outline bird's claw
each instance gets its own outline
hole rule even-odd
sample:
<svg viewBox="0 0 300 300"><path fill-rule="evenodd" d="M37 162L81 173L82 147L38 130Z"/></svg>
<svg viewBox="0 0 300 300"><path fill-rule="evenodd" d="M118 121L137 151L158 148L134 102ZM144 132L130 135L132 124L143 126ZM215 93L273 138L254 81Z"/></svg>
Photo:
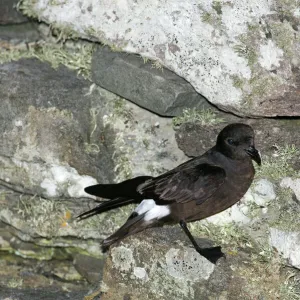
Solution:
<svg viewBox="0 0 300 300"><path fill-rule="evenodd" d="M217 247L205 248L200 249L196 249L199 254L203 256L208 260L213 263L216 264L216 263L219 259L223 257L226 258L226 255L221 251L221 247L219 246Z"/></svg>

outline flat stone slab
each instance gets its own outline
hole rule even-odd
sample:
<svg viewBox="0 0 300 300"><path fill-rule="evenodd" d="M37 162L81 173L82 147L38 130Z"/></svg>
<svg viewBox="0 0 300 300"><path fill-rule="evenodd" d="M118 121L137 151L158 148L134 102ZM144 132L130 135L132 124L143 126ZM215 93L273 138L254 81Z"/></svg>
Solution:
<svg viewBox="0 0 300 300"><path fill-rule="evenodd" d="M92 80L102 87L131 101L144 108L163 116L176 116L182 113L184 108L196 108L201 109L214 108L207 100L195 91L191 84L179 76L164 67L157 68L150 62L144 62L142 57L137 55L120 52L113 52L107 47L98 47L97 51L94 53L92 63Z"/></svg>

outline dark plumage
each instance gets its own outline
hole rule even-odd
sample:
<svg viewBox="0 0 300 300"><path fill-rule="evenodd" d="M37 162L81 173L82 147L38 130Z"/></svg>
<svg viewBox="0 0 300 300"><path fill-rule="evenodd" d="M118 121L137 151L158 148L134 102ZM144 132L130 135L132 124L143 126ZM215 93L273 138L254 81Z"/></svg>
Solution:
<svg viewBox="0 0 300 300"><path fill-rule="evenodd" d="M259 152L255 149L253 129L248 125L236 123L226 126L218 135L216 145L201 156L192 159L157 177L144 176L138 177L116 184L100 184L88 187L84 190L89 194L109 199L93 209L82 214L78 218L83 219L129 203L140 203L123 226L112 235L103 241L103 247L105 248L125 237L156 225L161 222L175 222L179 223L199 253L214 263L223 255L220 247L201 249L197 244L187 227L186 223L206 218L227 209L241 199L251 185L255 173L252 159L261 164Z"/></svg>

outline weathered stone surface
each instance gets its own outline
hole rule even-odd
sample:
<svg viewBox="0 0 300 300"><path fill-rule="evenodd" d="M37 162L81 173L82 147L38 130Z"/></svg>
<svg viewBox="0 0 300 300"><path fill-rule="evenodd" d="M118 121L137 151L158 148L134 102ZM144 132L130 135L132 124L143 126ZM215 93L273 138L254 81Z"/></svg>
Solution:
<svg viewBox="0 0 300 300"><path fill-rule="evenodd" d="M270 228L270 244L274 247L281 253L284 258L288 259L288 263L294 267L300 269L300 233L298 232L290 232L284 231L274 228Z"/></svg>
<svg viewBox="0 0 300 300"><path fill-rule="evenodd" d="M252 254L246 253L250 250L243 249L233 255L229 247L226 251L228 257L219 261L217 265L213 265L194 251L186 237L178 226L152 229L128 238L111 248L105 267L101 287L103 294L101 300L110 300L129 299L133 300L146 299L150 300L159 299L178 299L182 300L189 299L222 299L227 300L266 298L271 294L280 296L280 287L283 281L277 270L268 272L268 268L264 268L262 262L257 262L254 267L250 259L258 250L251 249ZM205 247L209 245L206 240L198 240L199 244Z"/></svg>
<svg viewBox="0 0 300 300"><path fill-rule="evenodd" d="M0 26L0 40L12 40L26 42L33 42L37 41L40 37L40 35L37 28L37 24L30 23L26 23L24 24L23 24ZM0 46L2 46L2 44L0 41Z"/></svg>
<svg viewBox="0 0 300 300"><path fill-rule="evenodd" d="M16 5L17 5L19 1L17 0L1 0L0 5L0 25L5 24L14 24L23 23L29 20L26 17L16 10Z"/></svg>
<svg viewBox="0 0 300 300"><path fill-rule="evenodd" d="M73 291L69 292L63 291L59 291L55 288L51 289L52 288L34 289L30 288L26 289L20 289L6 288L1 288L1 292L0 296L1 296L3 300L38 300L42 299L47 300L64 300L68 299L77 300L81 300L85 298L86 291Z"/></svg>
<svg viewBox="0 0 300 300"><path fill-rule="evenodd" d="M0 94L1 100L0 122L2 143L0 147L1 163L1 180L4 185L20 188L29 193L55 197L64 195L73 197L78 192L77 196L83 195L81 191L83 186L88 183L97 182L90 176L78 174L89 174L105 182L113 177L113 164L110 153L106 151L91 154L82 150L89 144L91 128L90 113L91 101L96 95L85 95L89 90L90 85L87 81L77 78L75 73L64 68L56 71L46 64L34 59L30 59L6 64L0 66L1 90ZM65 184L62 190L55 185L55 180ZM40 177L33 174L45 174ZM73 180L69 181L73 176Z"/></svg>
<svg viewBox="0 0 300 300"><path fill-rule="evenodd" d="M142 57L132 54L128 54L124 52L113 52L107 47L99 47L93 56L92 67L92 78L98 85L139 105L162 116L175 116L181 114L184 108L197 108L201 109L214 108L207 100L197 93L191 85L185 80L169 70L162 67L158 69L150 62L144 62Z"/></svg>
<svg viewBox="0 0 300 300"><path fill-rule="evenodd" d="M36 15L44 21L72 29L77 35L109 44L113 49L136 53L155 60L184 78L194 86L197 91L211 102L224 110L247 116L300 116L299 96L300 38L299 24L300 20L299 5L297 1L237 1L233 3L225 1L186 1L144 2L102 1L92 0L86 1L74 0L55 5L49 0L40 0L36 1L26 0L24 4L24 12L30 15Z"/></svg>
<svg viewBox="0 0 300 300"><path fill-rule="evenodd" d="M73 217L84 210L96 206L92 198L87 199L83 191L84 186L97 181L116 181L142 174L158 174L177 165L187 159L177 147L171 120L159 117L100 88L76 76L65 68L54 69L33 59L0 65L1 88L0 93L0 137L1 186L0 193L0 238L0 247L7 251L43 262L49 259L65 259L70 262L53 268L42 266L43 270L64 282L77 280L83 276L91 282L102 276L96 273L105 257L100 250L100 242L125 221L132 207L118 209L82 222L76 222ZM279 299L288 299L281 290L293 290L286 282L287 274L281 272L277 256L268 247L269 227L298 234L300 206L292 190L287 185L280 187L281 178L289 176L294 184L299 174L289 166L300 158L296 149L284 148L285 144L298 146L297 120L248 120L255 128L258 137L256 146L273 159L264 158L262 169L258 169L256 180L242 202L231 209L224 222L197 222L189 225L196 238L204 233L218 244L224 244L227 260L221 262L211 272L202 272L202 260L197 257L179 227L151 229L123 241L111 249L103 278L104 284L101 289L106 292L103 299L120 299L124 296L133 299L138 295L149 295L147 299L170 299L170 295L177 293L184 299L200 296L204 299L215 298L233 300L277 297ZM213 126L201 126L193 140L188 141L202 153L214 143L213 138L228 120ZM28 291L21 281L11 282L6 278L3 286L19 285L22 290L14 290L16 299L24 290L34 298L36 294L32 291ZM35 284L43 287L49 285L49 280L42 278L44 285L39 282ZM240 230L248 231L253 240L249 240ZM207 129L207 136L201 136L201 128ZM86 263L83 267L77 261L83 257ZM206 241L200 241L201 244L212 245ZM235 228L232 221L240 224ZM176 255L175 264L171 254ZM236 255L238 248L244 249ZM69 289L75 289L73 282ZM121 283L117 287L113 282Z"/></svg>
<svg viewBox="0 0 300 300"><path fill-rule="evenodd" d="M26 59L0 65L0 133L1 137L0 154L0 221L0 245L3 251L10 251L24 257L43 261L62 257L73 260L81 275L93 283L101 277L101 262L104 258L101 251L100 241L118 228L125 220L131 208L121 209L81 222L76 222L73 217L97 204L84 193L84 187L97 182L117 181L141 174L158 174L177 165L187 158L177 147L171 119L159 117L102 89L79 77L73 72L61 66L57 71L35 59ZM79 273L62 269L55 272L55 276L61 276L63 280ZM78 263L78 257L85 258L86 265ZM87 267L91 260L94 268Z"/></svg>
<svg viewBox="0 0 300 300"><path fill-rule="evenodd" d="M30 59L1 65L1 110L0 114L1 130L3 142L0 147L1 159L1 180L8 186L24 187L27 192L50 197L66 196L70 197L83 196L83 187L95 183L94 178L85 175L90 175L102 182L112 181L114 174L125 177L138 173L150 173L154 171L171 168L184 159L184 155L175 146L171 120L160 118L133 105L127 104L121 99L107 92L96 89L89 94L90 85L87 81L77 78L75 74L65 68L61 68L57 71L53 70L46 64ZM44 176L33 176L39 173ZM141 129L145 132L142 136ZM141 159L145 164L140 164ZM18 172L13 171L18 168Z"/></svg>
<svg viewBox="0 0 300 300"><path fill-rule="evenodd" d="M71 262L67 260L59 260L43 261L32 259L28 260L21 257L12 255L8 252L0 251L0 299L14 299L18 300L29 299L83 299L83 296L89 291L85 280L76 274L76 270L70 271L75 268L71 266Z"/></svg>
<svg viewBox="0 0 300 300"><path fill-rule="evenodd" d="M76 254L74 257L74 265L76 269L85 278L91 283L96 283L100 282L103 268L104 264L104 259L100 259L93 257L81 254Z"/></svg>
<svg viewBox="0 0 300 300"><path fill-rule="evenodd" d="M288 177L284 178L283 178L280 184L280 186L284 188L288 188L292 189L295 195L296 199L300 202L300 178L293 179Z"/></svg>

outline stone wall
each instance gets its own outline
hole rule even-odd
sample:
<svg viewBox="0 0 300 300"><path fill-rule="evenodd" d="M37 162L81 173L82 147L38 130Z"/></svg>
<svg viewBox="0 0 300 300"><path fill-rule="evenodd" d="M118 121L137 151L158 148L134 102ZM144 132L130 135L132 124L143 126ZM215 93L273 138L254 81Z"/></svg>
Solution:
<svg viewBox="0 0 300 300"><path fill-rule="evenodd" d="M267 1L233 3L218 1L204 2L135 2L63 1L23 1L18 6L31 20L19 16L11 3L0 3L0 134L0 298L23 299L101 299L298 299L300 275L300 172L299 107L299 35L299 7L296 2ZM214 145L217 134L223 127L232 122L245 122L255 129L257 147L262 153L262 167L257 167L255 181L241 201L223 213L188 226L202 246L221 245L227 257L214 265L196 253L178 225L149 229L114 245L108 253L103 254L99 243L123 224L133 208L132 204L80 222L75 221L76 215L96 205L99 200L84 193L84 187L96 183L117 182L140 175L158 175L203 152ZM52 25L34 22L34 17ZM283 118L265 118L271 116L287 116ZM20 34L20 21L25 34Z"/></svg>

